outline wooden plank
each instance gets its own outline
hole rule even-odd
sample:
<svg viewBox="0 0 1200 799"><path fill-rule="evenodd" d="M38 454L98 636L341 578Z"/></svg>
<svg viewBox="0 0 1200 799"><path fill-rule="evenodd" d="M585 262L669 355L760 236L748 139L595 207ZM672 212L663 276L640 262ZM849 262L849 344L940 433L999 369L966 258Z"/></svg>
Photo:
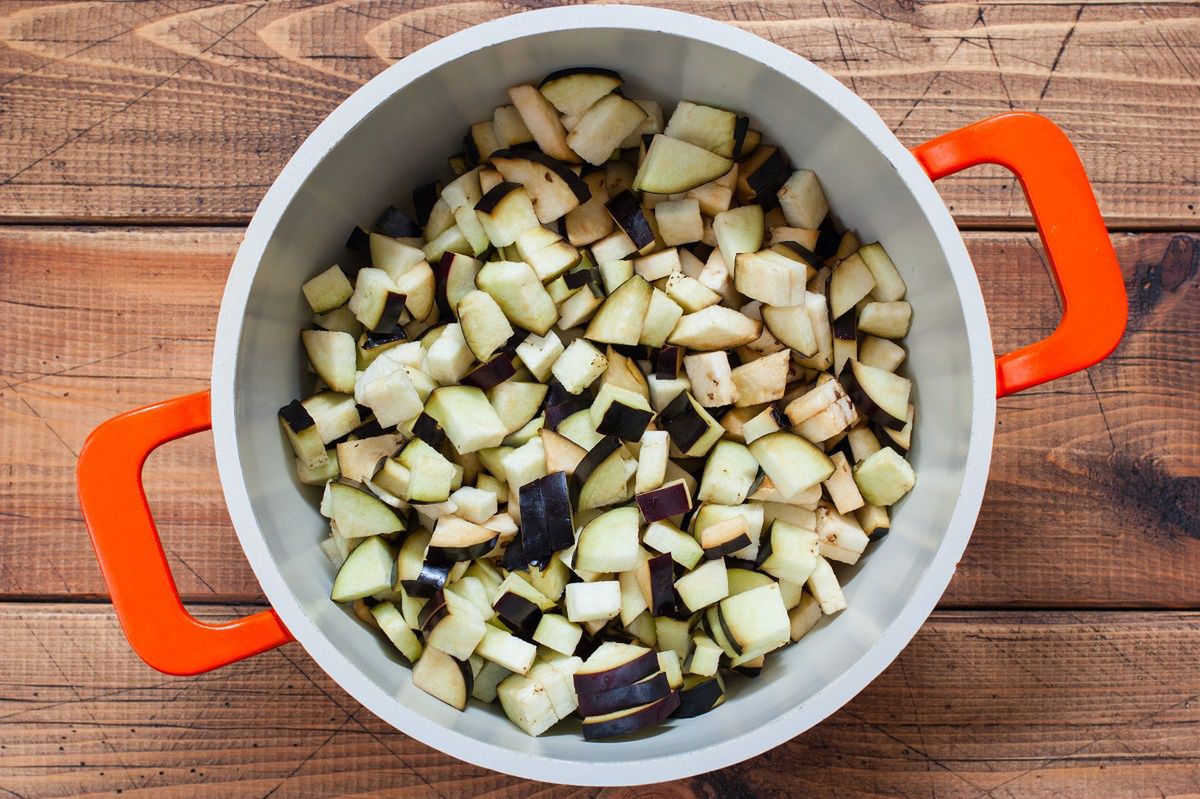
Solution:
<svg viewBox="0 0 1200 799"><path fill-rule="evenodd" d="M991 480L979 525L944 602L949 606L991 605L1200 607L1200 378L1192 365L1200 324L1200 235L1139 234L1115 237L1133 307L1129 331L1118 353L1095 369L1001 401ZM8 314L0 339L5 358L0 404L5 479L0 485L0 597L98 595L105 590L83 530L74 490L74 457L93 426L118 412L207 385L212 337L223 279L239 236L237 230L0 228L0 299ZM171 444L150 457L147 486L180 588L189 599L247 602L260 594L227 520L215 471L211 439L206 433ZM1057 305L1034 235L980 233L967 236L985 291L998 352L1046 336L1057 322Z"/></svg>
<svg viewBox="0 0 1200 799"><path fill-rule="evenodd" d="M1164 795L1195 792L1200 766L1200 673L1190 666L1200 658L1200 615L1193 613L1006 613L938 612L891 668L848 705L814 730L754 760L714 774L642 791L577 789L526 782L467 765L417 743L372 716L329 679L296 644L198 678L180 679L153 673L130 652L108 607L0 604L0 632L7 653L0 665L0 792L30 798L110 793L234 797L347 796L538 797L775 797L850 793L882 796L1107 797L1145 796L1151 785Z"/></svg>
<svg viewBox="0 0 1200 799"><path fill-rule="evenodd" d="M5 119L0 150L0 220L209 220L243 223L291 153L331 109L357 87L400 57L452 32L523 8L494 0L358 0L212 4L199 0L108 3L4 0L0 10L0 103ZM1200 20L1194 3L934 2L775 0L731 4L712 0L670 0L668 7L726 20L806 56L866 98L908 146L980 118L1014 108L1041 111L1063 125L1079 146L1110 224L1169 229L1196 225L1194 177L1200 170L1196 133L1200 91L1196 78ZM969 226L1008 226L1029 221L1015 182L996 168L945 181L942 191L962 224Z"/></svg>

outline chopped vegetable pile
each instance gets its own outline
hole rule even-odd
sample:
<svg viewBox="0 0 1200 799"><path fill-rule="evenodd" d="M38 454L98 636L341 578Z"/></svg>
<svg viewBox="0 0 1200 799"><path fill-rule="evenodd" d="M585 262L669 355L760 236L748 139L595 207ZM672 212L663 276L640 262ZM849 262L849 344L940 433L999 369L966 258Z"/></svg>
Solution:
<svg viewBox="0 0 1200 799"><path fill-rule="evenodd" d="M768 656L847 606L832 563L853 564L890 526L888 509L912 488L910 380L899 375L911 313L904 281L883 247L838 229L816 174L793 164L737 113L684 100L666 120L657 101L625 98L617 72L576 67L509 90L510 103L471 127L450 165L457 177L416 187L409 209L388 208L371 228L352 232L344 268L334 265L302 286L315 324L300 337L318 382L316 392L279 410L302 483L325 487L320 509L332 531L321 545L337 570L330 595L388 638L412 665L413 684L461 711L471 698L499 704L513 724L535 736L575 713L588 740L624 735L671 718L698 716L723 703L729 671L755 676Z"/></svg>

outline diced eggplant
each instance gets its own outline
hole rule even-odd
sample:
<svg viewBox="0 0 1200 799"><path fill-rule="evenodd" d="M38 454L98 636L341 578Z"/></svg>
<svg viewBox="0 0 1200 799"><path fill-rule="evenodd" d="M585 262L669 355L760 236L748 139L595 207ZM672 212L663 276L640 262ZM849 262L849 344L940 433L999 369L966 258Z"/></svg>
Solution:
<svg viewBox="0 0 1200 799"><path fill-rule="evenodd" d="M686 314L681 318L668 339L669 343L700 351L728 350L748 344L758 338L762 330L762 323L748 318L733 309L718 305L714 305L696 312Z"/></svg>
<svg viewBox="0 0 1200 799"><path fill-rule="evenodd" d="M534 603L524 597L511 592L505 592L496 599L493 606L500 619L518 634L526 638L531 638L542 620L542 610Z"/></svg>
<svg viewBox="0 0 1200 799"><path fill-rule="evenodd" d="M754 657L782 646L790 641L790 621L777 584L772 583L722 600L718 606L718 615L722 628L730 642L741 653L755 653Z"/></svg>
<svg viewBox="0 0 1200 799"><path fill-rule="evenodd" d="M663 132L667 136L682 140L710 151L725 158L732 158L738 148L738 140L739 118L733 112L681 100L677 105ZM745 125L741 130L744 137Z"/></svg>
<svg viewBox="0 0 1200 799"><path fill-rule="evenodd" d="M670 247L697 242L703 237L703 222L699 201L693 197L660 203L653 209L660 236L665 244Z"/></svg>
<svg viewBox="0 0 1200 799"><path fill-rule="evenodd" d="M649 524L643 536L643 543L658 552L670 554L673 560L685 569L691 569L703 558L703 550L695 539L668 522L660 521Z"/></svg>
<svg viewBox="0 0 1200 799"><path fill-rule="evenodd" d="M733 165L732 160L685 141L660 134L655 134L646 155L639 167L633 185L634 189L661 194L674 194L685 193L727 174Z"/></svg>
<svg viewBox="0 0 1200 799"><path fill-rule="evenodd" d="M725 505L739 505L745 501L759 473L759 464L749 449L744 445L731 441L719 441L710 452L705 463L697 500Z"/></svg>
<svg viewBox="0 0 1200 799"><path fill-rule="evenodd" d="M687 390L679 393L660 413L660 422L667 430L674 445L687 457L697 457L705 455L720 438L724 431L720 424L701 406Z"/></svg>
<svg viewBox="0 0 1200 799"><path fill-rule="evenodd" d="M897 339L907 335L911 320L912 310L910 304L905 301L895 301L893 302L869 302L862 308L858 320L858 327L865 333L889 339Z"/></svg>
<svg viewBox="0 0 1200 799"><path fill-rule="evenodd" d="M614 92L603 97L586 109L567 137L567 145L586 162L598 166L604 164L627 136L643 124L648 116L640 105Z"/></svg>
<svg viewBox="0 0 1200 799"><path fill-rule="evenodd" d="M877 242L865 245L857 251L860 256L870 270L876 281L876 285L872 292L873 299L882 302L891 302L903 299L906 293L906 285L898 270L882 245Z"/></svg>
<svg viewBox="0 0 1200 799"><path fill-rule="evenodd" d="M293 400L290 404L280 409L278 413L282 429L289 440L298 459L310 468L317 468L327 463L329 459L324 442L314 420L300 400Z"/></svg>
<svg viewBox="0 0 1200 799"><path fill-rule="evenodd" d="M457 452L464 454L499 445L507 433L506 429L482 391L473 386L443 386L432 392L425 407L425 412L437 420L446 432L447 436Z"/></svg>
<svg viewBox="0 0 1200 799"><path fill-rule="evenodd" d="M779 202L789 225L800 228L817 228L828 213L829 207L823 190L815 173L810 170L796 170L778 191Z"/></svg>
<svg viewBox="0 0 1200 799"><path fill-rule="evenodd" d="M539 85L540 92L564 115L573 115L583 112L599 100L617 89L623 82L621 76L615 71L599 67L573 67L553 72L546 76Z"/></svg>
<svg viewBox="0 0 1200 799"><path fill-rule="evenodd" d="M740 515L705 527L699 534L699 539L706 558L715 559L730 555L751 546L752 542L749 536L749 526L747 520Z"/></svg>
<svg viewBox="0 0 1200 799"><path fill-rule="evenodd" d="M672 690L666 675L660 671L635 683L597 692L584 692L579 694L579 711L586 716L597 716L655 702L665 698Z"/></svg>
<svg viewBox="0 0 1200 799"><path fill-rule="evenodd" d="M722 600L729 595L728 575L724 558L707 560L674 583L680 599L689 611L696 612Z"/></svg>
<svg viewBox="0 0 1200 799"><path fill-rule="evenodd" d="M540 224L527 191L519 184L506 181L494 187L475 204L475 210L491 243L497 247L506 247L514 243L522 233Z"/></svg>
<svg viewBox="0 0 1200 799"><path fill-rule="evenodd" d="M726 697L720 675L715 675L710 677L690 676L684 680L683 688L679 691L680 703L673 715L674 718L693 718L704 714L714 709L724 703Z"/></svg>
<svg viewBox="0 0 1200 799"><path fill-rule="evenodd" d="M598 716L585 718L581 726L585 740L596 740L629 734L664 721L679 708L679 692L672 691L664 698L649 704Z"/></svg>
<svg viewBox="0 0 1200 799"><path fill-rule="evenodd" d="M554 158L570 163L577 163L579 159L566 143L566 133L556 109L546 97L530 84L509 88L508 94L521 119L541 151Z"/></svg>
<svg viewBox="0 0 1200 799"><path fill-rule="evenodd" d="M360 484L338 481L329 485L332 510L331 517L341 536L347 539L357 539L405 531L405 524L395 511Z"/></svg>
<svg viewBox="0 0 1200 799"><path fill-rule="evenodd" d="M528 193L539 222L546 223L557 220L591 198L591 190L587 183L572 171L567 164L542 152L527 150L501 150L492 154L490 161L506 180L523 185Z"/></svg>
<svg viewBox="0 0 1200 799"><path fill-rule="evenodd" d="M738 200L743 202L764 201L777 201L776 193L786 182L790 175L790 163L785 153L777 147L761 145L752 153L739 163L739 174L735 193Z"/></svg>
<svg viewBox="0 0 1200 799"><path fill-rule="evenodd" d="M574 555L574 566L588 571L602 573L629 571L638 564L639 543L638 536L639 529L637 508L626 507L610 510L600 515L583 527Z"/></svg>
<svg viewBox="0 0 1200 799"><path fill-rule="evenodd" d="M627 190L612 197L605 206L614 221L634 245L635 249L640 250L654 243L654 232L646 215L632 192ZM593 253L599 263L602 259L600 255L595 255L595 247Z"/></svg>
<svg viewBox="0 0 1200 799"><path fill-rule="evenodd" d="M439 517L429 544L428 558L450 562L471 561L481 557L491 551L495 546L499 537L495 531L457 516L450 515Z"/></svg>
<svg viewBox="0 0 1200 799"><path fill-rule="evenodd" d="M558 318L557 308L531 266L522 262L495 261L485 264L476 277L476 283L479 289L489 294L500 307L511 324L542 336L547 334Z"/></svg>
<svg viewBox="0 0 1200 799"><path fill-rule="evenodd" d="M340 267L334 265L303 284L302 289L304 295L314 313L325 313L343 305L352 297L354 289L350 281Z"/></svg>
<svg viewBox="0 0 1200 799"><path fill-rule="evenodd" d="M469 664L464 661L460 661L431 646L427 646L420 658L413 667L413 684L427 693L458 710L464 710L472 692L473 675Z"/></svg>
<svg viewBox="0 0 1200 799"><path fill-rule="evenodd" d="M687 513L693 506L691 495L686 484L680 479L665 485L636 494L636 502L644 520L648 523L662 520Z"/></svg>
<svg viewBox="0 0 1200 799"><path fill-rule="evenodd" d="M476 358L485 362L513 336L513 330L502 308L488 292L473 289L463 296L457 306L456 311L465 341Z"/></svg>
<svg viewBox="0 0 1200 799"><path fill-rule="evenodd" d="M724 262L728 265L736 265L738 254L758 252L762 248L765 226L762 207L758 205L747 205L718 213L713 220L713 232L716 237Z"/></svg>
<svg viewBox="0 0 1200 799"><path fill-rule="evenodd" d="M535 642L563 655L570 656L574 654L582 637L582 628L565 617L559 614L543 613L532 637Z"/></svg>
<svg viewBox="0 0 1200 799"><path fill-rule="evenodd" d="M572 583L567 586L565 594L565 603L568 619L574 623L597 622L604 622L617 616L620 611L621 601L619 584L616 580L604 581Z"/></svg>
<svg viewBox="0 0 1200 799"><path fill-rule="evenodd" d="M906 423L912 381L881 369L874 368L853 360L848 362L838 377L859 413L886 428L897 430L903 429Z"/></svg>
<svg viewBox="0 0 1200 799"><path fill-rule="evenodd" d="M756 252L739 252L736 257L736 276L735 285L738 292L750 298L759 300L768 306L785 307L803 304L808 275L803 264L772 250L761 250Z"/></svg>
<svg viewBox="0 0 1200 799"><path fill-rule="evenodd" d="M762 357L733 369L731 376L734 387L735 403L739 408L759 405L780 399L784 396L789 375L790 357L788 351L779 351Z"/></svg>
<svg viewBox="0 0 1200 799"><path fill-rule="evenodd" d="M865 501L873 505L885 506L893 504L910 491L915 483L915 474L910 464L891 447L884 447L866 458L853 468L853 477Z"/></svg>
<svg viewBox="0 0 1200 799"><path fill-rule="evenodd" d="M822 612L826 615L831 615L845 609L847 605L841 587L831 566L824 558L818 556L816 568L805 584L820 605Z"/></svg>
<svg viewBox="0 0 1200 799"><path fill-rule="evenodd" d="M782 494L788 497L795 495L827 479L833 473L834 467L826 454L806 439L786 431L779 431L759 438L748 445L751 453Z"/></svg>
<svg viewBox="0 0 1200 799"><path fill-rule="evenodd" d="M603 354L585 339L575 339L555 361L551 371L553 375L570 394L578 395L594 382L607 368L607 360Z"/></svg>
<svg viewBox="0 0 1200 799"><path fill-rule="evenodd" d="M379 536L372 536L354 548L338 571L332 586L331 598L334 602L347 603L390 590L395 581L396 558L386 540Z"/></svg>
<svg viewBox="0 0 1200 799"><path fill-rule="evenodd" d="M375 223L374 230L386 236L396 238L421 237L423 233L421 226L402 211L392 206L385 210Z"/></svg>
<svg viewBox="0 0 1200 799"><path fill-rule="evenodd" d="M511 358L506 355L501 354L467 372L461 379L464 384L487 390L499 385L513 376L516 372Z"/></svg>
<svg viewBox="0 0 1200 799"><path fill-rule="evenodd" d="M574 674L573 680L576 693L594 693L633 684L655 673L658 669L658 662L655 652L644 647L608 640L600 645Z"/></svg>

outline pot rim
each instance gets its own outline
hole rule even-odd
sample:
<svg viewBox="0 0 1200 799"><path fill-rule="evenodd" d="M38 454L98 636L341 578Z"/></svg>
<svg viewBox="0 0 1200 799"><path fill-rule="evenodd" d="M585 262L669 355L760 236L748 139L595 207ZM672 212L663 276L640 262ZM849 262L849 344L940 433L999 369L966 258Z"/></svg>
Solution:
<svg viewBox="0 0 1200 799"><path fill-rule="evenodd" d="M944 202L915 158L864 100L806 59L756 35L721 22L681 12L627 5L565 6L526 12L483 23L439 40L398 61L352 94L318 126L290 159L257 208L230 271L217 323L212 372L212 423L218 470L230 515L241 544L269 602L298 642L335 681L361 704L399 730L439 750L476 765L524 778L580 785L638 785L683 778L729 766L765 752L807 730L843 706L888 667L927 619L949 583L976 522L988 474L996 413L994 357L982 293L965 244ZM619 768L596 768L597 762L530 755L503 748L441 726L404 708L382 687L367 679L349 656L330 645L286 583L258 525L242 469L235 419L240 396L234 379L246 307L259 262L281 218L310 172L346 134L398 89L442 65L494 43L547 32L590 28L647 30L695 40L756 57L761 63L822 96L885 155L911 191L944 250L962 307L972 365L972 428L964 462L962 486L949 526L915 590L898 617L858 661L808 699L758 729L717 744L664 758L602 762Z"/></svg>

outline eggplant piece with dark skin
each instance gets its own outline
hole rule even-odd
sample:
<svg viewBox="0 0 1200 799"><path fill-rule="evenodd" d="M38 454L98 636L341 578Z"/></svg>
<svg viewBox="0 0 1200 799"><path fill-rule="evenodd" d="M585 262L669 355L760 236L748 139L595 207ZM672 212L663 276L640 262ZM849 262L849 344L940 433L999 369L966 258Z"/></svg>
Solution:
<svg viewBox="0 0 1200 799"><path fill-rule="evenodd" d="M641 207L631 190L626 190L609 200L606 204L607 209L619 228L625 233L639 250L654 242L654 233Z"/></svg>
<svg viewBox="0 0 1200 799"><path fill-rule="evenodd" d="M513 632L523 639L530 640L542 617L542 611L536 604L517 594L507 591L493 602L493 608L497 614Z"/></svg>
<svg viewBox="0 0 1200 799"><path fill-rule="evenodd" d="M838 376L838 380L859 412L881 427L899 431L907 425L907 420L896 417L884 410L860 385L855 375L853 365L855 361L847 361Z"/></svg>
<svg viewBox="0 0 1200 799"><path fill-rule="evenodd" d="M278 415L288 426L293 432L298 433L315 425L315 421L299 400L294 400L279 410Z"/></svg>
<svg viewBox="0 0 1200 799"><path fill-rule="evenodd" d="M656 653L652 650L647 650L634 657L603 671L591 672L577 671L573 676L574 686L577 693L594 692L607 690L636 682L654 673L659 670L659 662Z"/></svg>
<svg viewBox="0 0 1200 799"><path fill-rule="evenodd" d="M509 354L501 353L485 363L480 364L465 375L462 379L463 384L475 386L481 389L486 390L502 383L517 373Z"/></svg>
<svg viewBox="0 0 1200 799"><path fill-rule="evenodd" d="M641 493L636 495L636 501L645 522L649 523L685 514L692 509L693 505L692 499L686 485L683 480L678 480L662 487Z"/></svg>
<svg viewBox="0 0 1200 799"><path fill-rule="evenodd" d="M654 415L652 411L640 408L631 407L619 401L613 401L606 410L600 422L596 427L597 432L606 436L613 436L625 441L639 441L647 428Z"/></svg>
<svg viewBox="0 0 1200 799"><path fill-rule="evenodd" d="M585 716L596 716L636 707L661 700L672 692L665 673L660 672L638 682L628 685L597 692L585 692L578 695L579 704L578 711Z"/></svg>
<svg viewBox="0 0 1200 799"><path fill-rule="evenodd" d="M819 270L825 266L825 258L810 250L799 243L794 241L783 241L773 246L784 248L797 255L816 270Z"/></svg>
<svg viewBox="0 0 1200 799"><path fill-rule="evenodd" d="M827 259L835 255L841 242L842 235L837 229L831 216L827 215L818 227L819 233L815 248L815 253L823 259Z"/></svg>
<svg viewBox="0 0 1200 799"><path fill-rule="evenodd" d="M675 576L673 558L668 552L656 556L642 563L638 568L636 575L639 585L647 599L649 610L652 616L668 616L674 613L678 607L674 585Z"/></svg>
<svg viewBox="0 0 1200 799"><path fill-rule="evenodd" d="M427 561L438 563L451 563L474 560L483 556L495 548L499 536L497 532L454 516L445 516L438 520L429 544L427 554Z"/></svg>
<svg viewBox="0 0 1200 799"><path fill-rule="evenodd" d="M692 405L687 391L682 391L659 414L661 423L667 430L673 443L682 451L686 452L709 431L709 426Z"/></svg>
<svg viewBox="0 0 1200 799"><path fill-rule="evenodd" d="M619 714L609 714L615 717L600 716L598 720L585 719L581 726L585 740L595 740L629 734L666 720L677 710L680 701L678 692L673 691L664 698L652 704L630 711L623 711Z"/></svg>
<svg viewBox="0 0 1200 799"><path fill-rule="evenodd" d="M610 435L603 438L592 447L576 467L574 474L576 480L581 486L591 475L605 460L622 446L621 440L615 436Z"/></svg>
<svg viewBox="0 0 1200 799"><path fill-rule="evenodd" d="M578 397L572 397L554 404L548 404L545 409L545 427L552 430L556 430L559 424L568 417L587 407L586 401Z"/></svg>
<svg viewBox="0 0 1200 799"><path fill-rule="evenodd" d="M389 330L371 331L366 331L362 337L361 346L363 350L367 351L406 340L408 337L406 332L402 326L397 325ZM404 296L403 295L391 295L403 297Z"/></svg>
<svg viewBox="0 0 1200 799"><path fill-rule="evenodd" d="M544 498L536 480L519 488L519 503L522 521L519 536L525 564L540 567L546 565L553 554L547 525Z"/></svg>
<svg viewBox="0 0 1200 799"><path fill-rule="evenodd" d="M423 236L422 227L400 210L393 206L388 208L375 223L376 232L395 238L410 238Z"/></svg>
<svg viewBox="0 0 1200 799"><path fill-rule="evenodd" d="M443 587L448 578L453 564L449 563L437 563L426 560L416 580L401 580L401 587L411 596L425 598L431 597Z"/></svg>
<svg viewBox="0 0 1200 799"><path fill-rule="evenodd" d="M674 714L674 718L694 718L710 711L719 705L723 700L726 694L715 676L697 683L690 687L684 687L680 692L680 704Z"/></svg>
<svg viewBox="0 0 1200 799"><path fill-rule="evenodd" d="M446 434L437 421L423 411L413 425L413 434L434 449L440 452L446 440Z"/></svg>
<svg viewBox="0 0 1200 799"><path fill-rule="evenodd" d="M683 359L685 352L684 348L674 345L665 345L658 350L654 359L655 365L655 375L660 379L667 380L677 378L682 368Z"/></svg>
<svg viewBox="0 0 1200 799"><path fill-rule="evenodd" d="M405 308L407 298L405 294L389 291L385 299L382 312L376 325L370 331L377 334L392 334L400 324L400 320Z"/></svg>
<svg viewBox="0 0 1200 799"><path fill-rule="evenodd" d="M368 254L370 250L369 236L369 232L364 229L360 226L356 226L346 240L345 247L351 251Z"/></svg>
<svg viewBox="0 0 1200 799"><path fill-rule="evenodd" d="M500 565L505 569L509 571L521 571L527 569L529 565L525 558L524 551L519 536L508 543L501 557Z"/></svg>
<svg viewBox="0 0 1200 799"><path fill-rule="evenodd" d="M433 207L439 198L443 188L441 181L435 180L416 187L412 193L412 200L417 224L423 226L427 224Z"/></svg>
<svg viewBox="0 0 1200 799"><path fill-rule="evenodd" d="M540 492L545 524L552 551L560 551L567 549L575 544L575 528L569 483L565 472L556 471L535 480Z"/></svg>
<svg viewBox="0 0 1200 799"><path fill-rule="evenodd" d="M588 284L600 285L601 281L598 270L593 267L587 267L567 272L564 276L564 281L568 287L573 289L582 287Z"/></svg>

